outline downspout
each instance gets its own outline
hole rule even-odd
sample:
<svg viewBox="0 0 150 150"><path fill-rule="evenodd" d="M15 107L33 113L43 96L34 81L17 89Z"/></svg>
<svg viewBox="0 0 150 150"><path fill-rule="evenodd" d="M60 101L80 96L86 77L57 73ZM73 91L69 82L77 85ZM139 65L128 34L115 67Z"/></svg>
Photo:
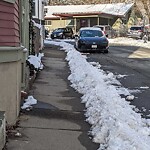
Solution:
<svg viewBox="0 0 150 150"><path fill-rule="evenodd" d="M60 16L60 27L62 24L62 18Z"/></svg>
<svg viewBox="0 0 150 150"><path fill-rule="evenodd" d="M100 19L98 15L97 22L98 26L100 23Z"/></svg>
<svg viewBox="0 0 150 150"><path fill-rule="evenodd" d="M92 26L90 24L90 17L88 20L88 27Z"/></svg>
<svg viewBox="0 0 150 150"><path fill-rule="evenodd" d="M77 31L77 21L75 17L74 19L74 24L75 34Z"/></svg>
<svg viewBox="0 0 150 150"><path fill-rule="evenodd" d="M38 20L39 18L39 0L38 1Z"/></svg>

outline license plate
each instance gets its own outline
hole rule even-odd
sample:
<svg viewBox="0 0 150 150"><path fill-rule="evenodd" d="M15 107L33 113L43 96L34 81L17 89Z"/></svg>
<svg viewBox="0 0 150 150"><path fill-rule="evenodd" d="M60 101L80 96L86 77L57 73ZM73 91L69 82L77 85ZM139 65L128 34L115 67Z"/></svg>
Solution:
<svg viewBox="0 0 150 150"><path fill-rule="evenodd" d="M53 36L56 37L56 35Z"/></svg>
<svg viewBox="0 0 150 150"><path fill-rule="evenodd" d="M97 45L92 45L92 48L97 48Z"/></svg>

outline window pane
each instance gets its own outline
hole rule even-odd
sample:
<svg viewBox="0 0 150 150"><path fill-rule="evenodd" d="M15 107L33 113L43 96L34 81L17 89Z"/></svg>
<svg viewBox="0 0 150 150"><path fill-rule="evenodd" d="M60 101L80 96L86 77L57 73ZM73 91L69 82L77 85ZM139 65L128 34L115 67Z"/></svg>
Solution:
<svg viewBox="0 0 150 150"><path fill-rule="evenodd" d="M74 24L74 19L71 19L67 20L67 26L73 26Z"/></svg>
<svg viewBox="0 0 150 150"><path fill-rule="evenodd" d="M51 21L50 20L46 20L45 23L45 25L51 25Z"/></svg>
<svg viewBox="0 0 150 150"><path fill-rule="evenodd" d="M33 2L32 11L32 15L35 16L35 2Z"/></svg>

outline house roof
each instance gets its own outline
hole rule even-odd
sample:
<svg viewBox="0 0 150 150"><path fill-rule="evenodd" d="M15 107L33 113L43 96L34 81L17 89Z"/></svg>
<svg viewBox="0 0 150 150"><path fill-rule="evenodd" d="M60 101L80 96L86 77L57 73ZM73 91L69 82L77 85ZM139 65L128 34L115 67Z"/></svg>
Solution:
<svg viewBox="0 0 150 150"><path fill-rule="evenodd" d="M86 5L68 5L50 6L45 6L46 9L47 7L47 12L45 18L45 19L58 17L68 17L88 15L96 15L103 14L113 16L125 17L125 16L131 9L134 4L132 3L126 4L128 3L114 3L110 4L104 4Z"/></svg>

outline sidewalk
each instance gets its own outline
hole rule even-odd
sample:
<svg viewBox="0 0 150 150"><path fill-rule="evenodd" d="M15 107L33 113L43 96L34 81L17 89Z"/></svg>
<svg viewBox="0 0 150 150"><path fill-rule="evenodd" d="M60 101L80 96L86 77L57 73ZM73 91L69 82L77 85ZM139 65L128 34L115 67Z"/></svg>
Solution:
<svg viewBox="0 0 150 150"><path fill-rule="evenodd" d="M100 144L94 144L88 135L88 131L90 130L90 126L85 122L84 111L84 104L81 104L80 99L81 95L74 90L74 89L70 87L70 83L67 79L70 71L67 64L65 60L66 53L64 51L60 51L58 46L50 45L46 45L46 47L43 52L44 52L43 63L45 67L43 71L40 72L31 89L30 93L34 98L38 100L38 104L34 106L34 108L30 111L24 111L21 113L19 126L17 129L21 134L21 136L9 138L8 140L7 147L8 150L97 150Z"/></svg>

